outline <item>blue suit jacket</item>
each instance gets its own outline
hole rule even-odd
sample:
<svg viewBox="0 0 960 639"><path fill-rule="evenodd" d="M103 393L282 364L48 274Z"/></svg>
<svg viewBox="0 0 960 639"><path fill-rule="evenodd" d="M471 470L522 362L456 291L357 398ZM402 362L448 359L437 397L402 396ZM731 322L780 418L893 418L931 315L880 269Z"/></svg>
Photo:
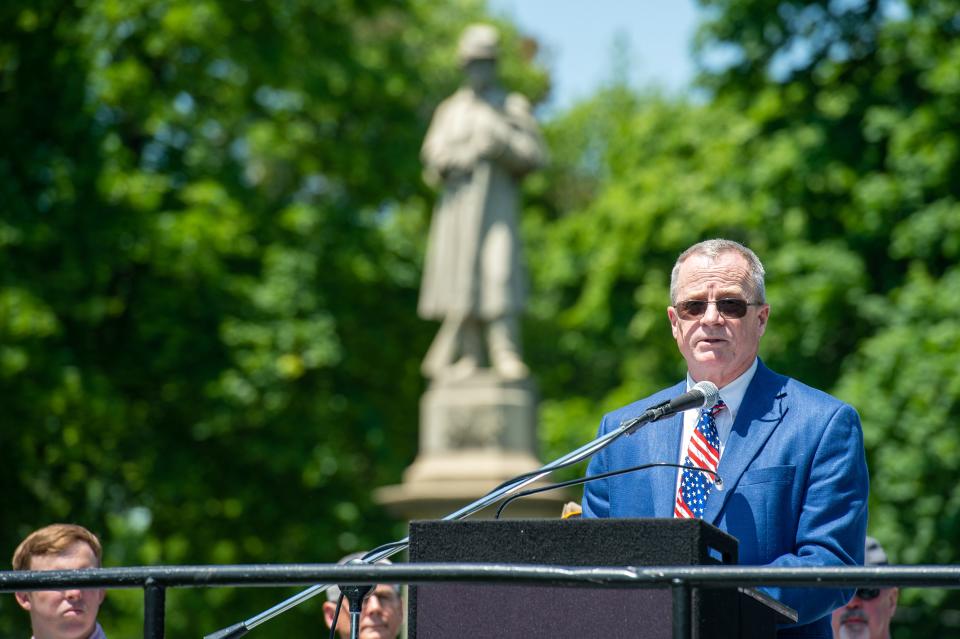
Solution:
<svg viewBox="0 0 960 639"><path fill-rule="evenodd" d="M740 564L790 567L862 565L867 521L868 478L859 416L851 406L797 381L774 373L759 362L727 441L718 469L725 490L711 490L702 519L738 538ZM676 492L677 468L653 468L585 484L583 517L672 517ZM621 437L594 457L587 471L590 475L651 462L678 462L681 448L682 414L646 425L631 435ZM853 590L771 587L763 589L799 612L798 626L780 632L781 636L832 637L829 613L850 599ZM615 430L624 420L638 416L647 408L686 391L685 382L604 416L599 433Z"/></svg>

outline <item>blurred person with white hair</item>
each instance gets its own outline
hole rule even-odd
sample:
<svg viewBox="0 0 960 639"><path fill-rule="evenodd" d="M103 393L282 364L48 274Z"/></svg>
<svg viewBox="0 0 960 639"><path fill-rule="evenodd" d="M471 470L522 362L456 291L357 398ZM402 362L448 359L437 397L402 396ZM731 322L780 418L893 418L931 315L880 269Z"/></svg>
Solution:
<svg viewBox="0 0 960 639"><path fill-rule="evenodd" d="M853 598L846 605L832 612L832 626L834 639L890 639L890 624L896 610L899 592L898 587L878 588L857 588ZM866 537L865 566L880 566L888 564L887 556L878 541L871 537Z"/></svg>
<svg viewBox="0 0 960 639"><path fill-rule="evenodd" d="M399 635L403 620L403 603L398 584L377 584L364 599L362 607L358 635L360 639L394 639ZM324 618L328 628L334 624L334 616L341 591L338 586L332 586L326 591L327 601L323 603ZM349 612L349 603L345 596L336 624L336 633L340 638L349 639L351 635L351 622ZM358 552L345 556L339 560L339 564L357 563L366 553ZM377 564L390 564L390 560L382 559Z"/></svg>

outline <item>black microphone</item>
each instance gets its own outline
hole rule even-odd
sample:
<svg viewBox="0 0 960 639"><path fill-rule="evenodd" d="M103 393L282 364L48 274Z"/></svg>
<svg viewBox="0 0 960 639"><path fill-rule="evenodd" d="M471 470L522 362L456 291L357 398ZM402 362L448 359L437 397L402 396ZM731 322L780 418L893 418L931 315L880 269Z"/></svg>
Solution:
<svg viewBox="0 0 960 639"><path fill-rule="evenodd" d="M627 434L632 434L641 425L658 420L677 413L696 408L711 407L719 400L719 391L716 385L708 381L701 381L688 391L670 400L656 405L648 409L640 416L624 422L621 426L628 426Z"/></svg>

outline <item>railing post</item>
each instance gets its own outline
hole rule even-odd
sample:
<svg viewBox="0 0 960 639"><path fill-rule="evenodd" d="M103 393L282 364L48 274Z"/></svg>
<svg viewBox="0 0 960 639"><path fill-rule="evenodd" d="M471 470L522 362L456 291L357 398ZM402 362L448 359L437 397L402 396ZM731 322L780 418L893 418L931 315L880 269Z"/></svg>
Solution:
<svg viewBox="0 0 960 639"><path fill-rule="evenodd" d="M681 579L673 579L672 591L673 639L691 639L691 588Z"/></svg>
<svg viewBox="0 0 960 639"><path fill-rule="evenodd" d="M163 639L165 631L165 588L157 583L155 579L151 577L144 582L144 639Z"/></svg>

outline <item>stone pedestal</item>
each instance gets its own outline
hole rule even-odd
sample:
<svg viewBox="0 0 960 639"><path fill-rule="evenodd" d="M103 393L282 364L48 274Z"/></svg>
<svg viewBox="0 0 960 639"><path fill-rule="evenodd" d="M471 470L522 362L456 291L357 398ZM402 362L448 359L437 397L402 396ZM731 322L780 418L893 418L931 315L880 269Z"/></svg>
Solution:
<svg viewBox="0 0 960 639"><path fill-rule="evenodd" d="M536 391L531 380L503 381L492 372L484 371L460 381L441 380L433 383L421 400L419 455L413 464L404 472L402 484L380 488L375 493L375 499L397 515L413 520L441 518L476 500L506 480L542 467L536 456ZM510 504L504 512L506 518L559 518L564 501L570 499L566 492L558 490L519 499ZM476 518L492 518L497 510L495 505L470 516ZM528 487L543 485L543 481Z"/></svg>

